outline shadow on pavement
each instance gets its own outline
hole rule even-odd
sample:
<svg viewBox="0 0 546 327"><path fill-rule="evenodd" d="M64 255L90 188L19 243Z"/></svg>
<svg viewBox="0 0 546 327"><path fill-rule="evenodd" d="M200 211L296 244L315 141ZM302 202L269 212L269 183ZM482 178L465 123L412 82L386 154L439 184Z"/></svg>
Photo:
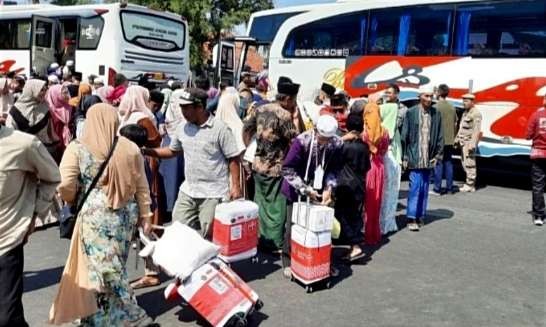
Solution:
<svg viewBox="0 0 546 327"><path fill-rule="evenodd" d="M246 282L264 279L269 275L281 269L280 261L280 257L271 255L266 253L262 253L258 252L257 258L259 262L253 262L250 259L237 262L231 264L231 268Z"/></svg>
<svg viewBox="0 0 546 327"><path fill-rule="evenodd" d="M37 271L24 271L24 292L30 292L51 286L59 283L63 272L64 266L54 268Z"/></svg>
<svg viewBox="0 0 546 327"><path fill-rule="evenodd" d="M155 318L169 311L180 304L176 302L171 302L167 301L164 297L164 290L167 284L161 284L157 289L144 293L137 295L137 300L140 306L144 308L150 317Z"/></svg>
<svg viewBox="0 0 546 327"><path fill-rule="evenodd" d="M176 313L179 321L187 323L193 323L199 326L204 326L209 327L210 325L206 320L189 305L184 305L182 309ZM252 327L259 326L261 323L269 318L269 316L260 311L255 311L249 316L247 316L247 320L248 324L245 326ZM264 306L267 307L267 302Z"/></svg>

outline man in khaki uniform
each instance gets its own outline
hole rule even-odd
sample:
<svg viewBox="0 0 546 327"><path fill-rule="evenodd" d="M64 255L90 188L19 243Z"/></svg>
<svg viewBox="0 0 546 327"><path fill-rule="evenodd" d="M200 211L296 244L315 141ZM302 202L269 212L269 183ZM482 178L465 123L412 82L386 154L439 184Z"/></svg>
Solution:
<svg viewBox="0 0 546 327"><path fill-rule="evenodd" d="M481 126L482 116L478 109L475 106L475 96L472 94L465 94L463 97L464 112L461 119L459 130L455 139L455 144L460 146L462 148L463 162L463 166L466 173L466 184L459 190L462 192L475 192L476 170L476 162L475 155L481 133Z"/></svg>

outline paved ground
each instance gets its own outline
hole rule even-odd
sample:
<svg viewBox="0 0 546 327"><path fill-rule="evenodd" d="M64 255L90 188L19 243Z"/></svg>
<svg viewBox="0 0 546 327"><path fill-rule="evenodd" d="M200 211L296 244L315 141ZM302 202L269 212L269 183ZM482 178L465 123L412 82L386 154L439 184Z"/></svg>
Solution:
<svg viewBox="0 0 546 327"><path fill-rule="evenodd" d="M250 321L253 326L496 326L546 326L546 269L544 253L546 246L545 228L534 227L526 213L530 206L530 192L507 188L487 187L474 194L460 194L431 199L427 224L419 233L411 233L401 224L402 230L389 236L381 247L367 249L371 253L360 265L342 266L342 276L336 280L333 288L307 295L301 286L287 281L281 277L280 262L271 257L262 257L259 264L240 265L235 267L265 301L265 308ZM67 254L68 242L59 240L57 228L50 228L33 236L26 250L25 289L24 302L27 319L32 326L46 326L45 322ZM189 326L204 323L196 320L195 314L177 305L166 304L162 297L163 287L139 292L138 301L163 326ZM129 264L131 277L137 276L132 252ZM402 190L401 198L407 193ZM405 200L400 203L404 209Z"/></svg>

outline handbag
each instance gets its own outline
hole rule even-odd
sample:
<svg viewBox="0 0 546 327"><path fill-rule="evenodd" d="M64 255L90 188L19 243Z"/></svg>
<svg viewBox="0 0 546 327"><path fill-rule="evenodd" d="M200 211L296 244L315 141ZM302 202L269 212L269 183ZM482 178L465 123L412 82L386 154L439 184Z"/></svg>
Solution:
<svg viewBox="0 0 546 327"><path fill-rule="evenodd" d="M77 205L78 206L71 205L67 205L63 206L60 214L59 223L60 238L71 239L74 229L76 222L77 217L84 204L92 190L95 188L107 165L110 159L117 144L118 139L116 136L109 153L107 157L101 165L97 174L94 178L91 184Z"/></svg>

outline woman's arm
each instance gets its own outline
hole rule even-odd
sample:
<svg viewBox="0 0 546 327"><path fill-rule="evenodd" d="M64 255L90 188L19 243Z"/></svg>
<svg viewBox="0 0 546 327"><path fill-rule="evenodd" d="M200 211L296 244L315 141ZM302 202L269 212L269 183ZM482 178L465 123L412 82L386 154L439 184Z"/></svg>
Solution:
<svg viewBox="0 0 546 327"><path fill-rule="evenodd" d="M60 170L61 178L61 182L57 189L60 196L65 202L72 204L76 201L76 197L79 186L79 178L80 173L78 151L76 143L70 143L66 149L63 156L59 166Z"/></svg>

